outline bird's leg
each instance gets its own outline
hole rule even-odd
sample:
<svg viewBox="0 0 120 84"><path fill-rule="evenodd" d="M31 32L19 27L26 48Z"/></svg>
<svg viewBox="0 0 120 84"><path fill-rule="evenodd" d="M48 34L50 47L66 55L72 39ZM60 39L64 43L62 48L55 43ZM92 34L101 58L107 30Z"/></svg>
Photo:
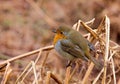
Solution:
<svg viewBox="0 0 120 84"><path fill-rule="evenodd" d="M70 66L71 66L72 61L69 60L67 63L66 68Z"/></svg>

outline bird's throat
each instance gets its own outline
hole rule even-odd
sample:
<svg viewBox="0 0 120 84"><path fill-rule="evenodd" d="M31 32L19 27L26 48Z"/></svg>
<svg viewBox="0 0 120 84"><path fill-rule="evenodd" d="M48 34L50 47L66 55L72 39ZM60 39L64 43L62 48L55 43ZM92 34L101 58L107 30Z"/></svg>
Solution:
<svg viewBox="0 0 120 84"><path fill-rule="evenodd" d="M64 39L66 37L62 34L59 33L55 35L53 43L55 45L58 41L59 40Z"/></svg>

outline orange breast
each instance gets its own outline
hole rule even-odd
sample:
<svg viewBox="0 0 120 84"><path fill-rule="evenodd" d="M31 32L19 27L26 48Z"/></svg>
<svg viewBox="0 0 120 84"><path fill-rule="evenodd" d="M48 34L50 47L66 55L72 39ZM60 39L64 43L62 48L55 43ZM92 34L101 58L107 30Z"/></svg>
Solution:
<svg viewBox="0 0 120 84"><path fill-rule="evenodd" d="M58 33L57 32L54 38L53 44L55 45L58 40L63 39L66 37L62 34Z"/></svg>

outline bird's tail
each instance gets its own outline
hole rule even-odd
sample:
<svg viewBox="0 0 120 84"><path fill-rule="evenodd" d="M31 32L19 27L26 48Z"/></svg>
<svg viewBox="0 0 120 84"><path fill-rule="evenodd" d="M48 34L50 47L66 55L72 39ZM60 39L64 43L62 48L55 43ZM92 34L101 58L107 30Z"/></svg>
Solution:
<svg viewBox="0 0 120 84"><path fill-rule="evenodd" d="M97 69L102 69L103 67L103 66L99 61L94 58L95 57L90 56L90 60L94 63Z"/></svg>

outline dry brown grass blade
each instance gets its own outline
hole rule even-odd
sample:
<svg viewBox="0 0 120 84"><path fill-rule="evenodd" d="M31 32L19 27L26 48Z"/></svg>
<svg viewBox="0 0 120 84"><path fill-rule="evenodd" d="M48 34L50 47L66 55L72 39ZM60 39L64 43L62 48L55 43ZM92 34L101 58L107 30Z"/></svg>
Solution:
<svg viewBox="0 0 120 84"><path fill-rule="evenodd" d="M101 45L105 45L105 41L102 37L101 39L98 34L91 28L83 22L81 20L81 25L94 37L90 37L93 39L94 38L97 40L99 40ZM92 40L91 39L91 41L92 41Z"/></svg>
<svg viewBox="0 0 120 84"><path fill-rule="evenodd" d="M97 77L94 79L93 84L97 84L96 83L100 77L104 70L104 67L99 73ZM117 52L115 51L111 53L108 60L109 62L113 57L113 55ZM113 74L111 74L106 77L108 77L109 76ZM118 71L120 70L116 71L116 72L120 72Z"/></svg>
<svg viewBox="0 0 120 84"><path fill-rule="evenodd" d="M52 73L51 74L51 78L53 78L56 82L57 83L59 84L63 84L62 81L60 81L58 77Z"/></svg>
<svg viewBox="0 0 120 84"><path fill-rule="evenodd" d="M97 29L97 31L96 31L98 35L99 35L104 32L105 32L105 21L106 17L103 17L103 18L100 24Z"/></svg>
<svg viewBox="0 0 120 84"><path fill-rule="evenodd" d="M42 76L43 68L48 56L49 52L47 52L47 53L40 66L41 66L40 71L40 81L44 80L42 78Z"/></svg>
<svg viewBox="0 0 120 84"><path fill-rule="evenodd" d="M44 84L50 84L51 72L52 71L48 71L47 74L46 79L46 83Z"/></svg>
<svg viewBox="0 0 120 84"><path fill-rule="evenodd" d="M36 69L35 62L32 61L32 66L35 79L34 78L35 84L38 84L38 79Z"/></svg>
<svg viewBox="0 0 120 84"><path fill-rule="evenodd" d="M30 67L31 65L31 61L25 68L23 72L19 75L15 83L16 84L20 81L22 80L22 78L26 72Z"/></svg>
<svg viewBox="0 0 120 84"><path fill-rule="evenodd" d="M111 59L112 65L113 76L114 84L116 84L116 80L115 69L113 58Z"/></svg>
<svg viewBox="0 0 120 84"><path fill-rule="evenodd" d="M73 70L70 75L69 80L71 80L76 71L79 67L78 63L77 62L76 60L76 65L74 69Z"/></svg>
<svg viewBox="0 0 120 84"><path fill-rule="evenodd" d="M98 36L96 36L100 39L97 39L101 42L99 43L102 44L101 41L102 43L102 39L104 43L105 41L101 38L100 38L101 34L102 36L105 31L105 17L103 17L102 22L101 20L100 24L95 31ZM90 43L91 42L93 41L95 37L92 36L90 39Z"/></svg>
<svg viewBox="0 0 120 84"><path fill-rule="evenodd" d="M45 50L49 50L53 49L53 45L49 46L47 46L33 51L20 55L14 57L9 59L2 62L0 62L0 65L6 64L6 63L14 61L18 59L19 59L32 55L37 53L42 50L44 51Z"/></svg>
<svg viewBox="0 0 120 84"><path fill-rule="evenodd" d="M79 30L80 24L79 22L81 22L81 20L77 20L79 21L73 25L72 28L76 30L78 31ZM78 29L78 30L77 30L77 29Z"/></svg>
<svg viewBox="0 0 120 84"><path fill-rule="evenodd" d="M110 34L110 21L108 17L106 15L105 18L106 16L105 21L105 29L106 33L105 42L106 40L105 50L104 63L104 73L102 81L102 84L106 84L106 77L107 69L107 65L109 53L109 48Z"/></svg>
<svg viewBox="0 0 120 84"><path fill-rule="evenodd" d="M78 31L79 31L79 29L81 25L81 20L77 20L79 21L75 24L74 24L72 28ZM93 24L95 20L95 18L93 18L93 19L87 22L85 22L86 25Z"/></svg>
<svg viewBox="0 0 120 84"><path fill-rule="evenodd" d="M6 69L2 80L1 83L2 84L6 84L7 81L11 72L12 72L12 69L10 67L10 63L7 63Z"/></svg>
<svg viewBox="0 0 120 84"><path fill-rule="evenodd" d="M104 70L103 68L99 73L98 75L94 80L92 84L97 84L97 82Z"/></svg>
<svg viewBox="0 0 120 84"><path fill-rule="evenodd" d="M0 66L0 72L5 71L5 67L6 69L7 64L4 64Z"/></svg>
<svg viewBox="0 0 120 84"><path fill-rule="evenodd" d="M94 65L91 61L91 63L88 68L84 77L82 81L82 84L86 84L89 76L92 71L92 70L94 66Z"/></svg>
<svg viewBox="0 0 120 84"><path fill-rule="evenodd" d="M68 68L67 66L65 77L64 84L69 84L69 80L70 82L69 78L70 78L71 66L69 66Z"/></svg>
<svg viewBox="0 0 120 84"><path fill-rule="evenodd" d="M21 81L23 81L25 78L31 71L32 69L31 63L28 64L28 66L24 70L18 78L16 82L17 83L21 77L22 77ZM39 49L39 53L35 61L35 64L38 62L39 58L40 58L42 51L44 51L44 50L50 50L53 49L53 45L52 46L44 47ZM43 63L41 64L41 70L44 64L45 64L45 62L48 56L48 53L43 61ZM39 71L41 72L42 75L42 70ZM31 66L31 67L30 66ZM26 71L27 71L27 72ZM22 76L23 76L23 77Z"/></svg>
<svg viewBox="0 0 120 84"><path fill-rule="evenodd" d="M44 84L50 84L50 78L54 79L55 80L57 84L63 84L62 81L58 80L60 79L58 78L53 74L49 71L47 72L46 83Z"/></svg>
<svg viewBox="0 0 120 84"><path fill-rule="evenodd" d="M98 35L88 26L83 22L81 20L81 25L89 32L90 32L95 39L98 39Z"/></svg>
<svg viewBox="0 0 120 84"><path fill-rule="evenodd" d="M17 79L16 82L16 84L19 82L22 82L28 74L29 74L32 69L31 64L32 66L32 62L30 62L25 68L24 70ZM42 51L40 49L38 56L35 61L35 65L39 59L41 55Z"/></svg>
<svg viewBox="0 0 120 84"><path fill-rule="evenodd" d="M42 68L44 66L46 61L48 57L49 52L48 51L44 59L43 60L42 65L41 63Z"/></svg>
<svg viewBox="0 0 120 84"><path fill-rule="evenodd" d="M94 64L91 62L88 68L84 77L82 81L82 84L86 84L87 81L85 81L89 79L88 78L90 74L91 73L93 68L94 68ZM98 56L100 55L96 54L96 58L98 58ZM98 80L97 78L96 81Z"/></svg>
<svg viewBox="0 0 120 84"><path fill-rule="evenodd" d="M77 62L77 59L76 61L76 65L72 72L71 73L72 67L71 66L67 67L65 79L64 84L69 84L70 81L75 73L79 66Z"/></svg>

